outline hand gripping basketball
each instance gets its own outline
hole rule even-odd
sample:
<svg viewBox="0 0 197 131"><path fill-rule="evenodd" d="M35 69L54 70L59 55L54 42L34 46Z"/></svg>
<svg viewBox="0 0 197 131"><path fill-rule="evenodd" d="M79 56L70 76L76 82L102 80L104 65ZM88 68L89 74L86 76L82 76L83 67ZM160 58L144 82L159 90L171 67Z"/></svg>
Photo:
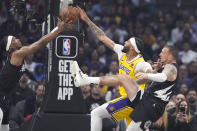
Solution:
<svg viewBox="0 0 197 131"><path fill-rule="evenodd" d="M79 12L78 8L71 6L70 6L63 8L63 10L61 12L61 17L64 22L67 22L72 21L72 23L76 22L76 21L79 17Z"/></svg>

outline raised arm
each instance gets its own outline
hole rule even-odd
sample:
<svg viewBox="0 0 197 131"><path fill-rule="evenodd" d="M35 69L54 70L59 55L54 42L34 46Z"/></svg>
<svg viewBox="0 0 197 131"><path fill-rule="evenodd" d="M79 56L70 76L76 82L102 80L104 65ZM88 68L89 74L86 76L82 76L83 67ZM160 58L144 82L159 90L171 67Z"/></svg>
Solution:
<svg viewBox="0 0 197 131"><path fill-rule="evenodd" d="M40 49L41 48L45 46L51 41L58 36L59 33L67 29L73 28L72 27L71 21L72 22L71 20L69 23L66 23L62 21L59 18L58 20L58 26L52 31L48 34L44 36L39 40L32 44L28 46L24 46L20 49L16 51L13 55L11 59L11 63L14 65L18 65L22 64L24 57L34 53Z"/></svg>
<svg viewBox="0 0 197 131"><path fill-rule="evenodd" d="M22 47L21 49L16 52L19 55L24 57L26 56L34 53L38 50L44 46L45 46L51 41L58 36L58 34L65 30L69 28L71 28L72 25L64 22L59 19L58 20L58 26L52 31L48 34L44 36L39 40L32 44L31 45Z"/></svg>
<svg viewBox="0 0 197 131"><path fill-rule="evenodd" d="M108 37L107 37L103 31L96 25L91 21L87 15L84 10L82 10L79 6L78 8L80 13L80 17L83 21L87 23L92 32L96 35L97 38L101 41L108 47L112 50L114 50L114 41L113 41Z"/></svg>

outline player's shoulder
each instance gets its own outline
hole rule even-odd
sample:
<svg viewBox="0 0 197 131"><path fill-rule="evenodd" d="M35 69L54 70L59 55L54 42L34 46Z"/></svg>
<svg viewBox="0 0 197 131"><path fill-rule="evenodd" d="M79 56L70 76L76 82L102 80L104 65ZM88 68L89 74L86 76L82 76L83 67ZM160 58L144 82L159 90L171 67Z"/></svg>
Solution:
<svg viewBox="0 0 197 131"><path fill-rule="evenodd" d="M136 63L136 66L144 66L142 67L147 66L151 66L151 64L145 61L138 61L140 62Z"/></svg>
<svg viewBox="0 0 197 131"><path fill-rule="evenodd" d="M170 64L166 64L164 67L164 70L162 71L169 73L177 73L178 71L176 64L168 63Z"/></svg>
<svg viewBox="0 0 197 131"><path fill-rule="evenodd" d="M120 60L123 56L123 55L126 53L122 52L122 49L125 47L119 44L115 44L114 47L114 52L118 55L118 59L120 62Z"/></svg>
<svg viewBox="0 0 197 131"><path fill-rule="evenodd" d="M169 63L165 65L164 68L166 68L177 69L178 65L175 63Z"/></svg>
<svg viewBox="0 0 197 131"><path fill-rule="evenodd" d="M15 56L23 56L23 51L27 50L28 46L25 46L21 47L21 48L16 50L14 53Z"/></svg>
<svg viewBox="0 0 197 131"><path fill-rule="evenodd" d="M124 46L120 44L114 43L114 49L118 49L121 50L125 47Z"/></svg>

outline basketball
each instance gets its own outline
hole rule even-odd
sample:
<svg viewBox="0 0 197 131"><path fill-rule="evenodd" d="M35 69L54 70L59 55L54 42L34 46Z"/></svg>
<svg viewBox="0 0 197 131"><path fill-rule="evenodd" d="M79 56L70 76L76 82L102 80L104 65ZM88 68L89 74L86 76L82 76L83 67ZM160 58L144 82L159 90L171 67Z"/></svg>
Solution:
<svg viewBox="0 0 197 131"><path fill-rule="evenodd" d="M72 6L70 6L63 8L63 10L61 12L61 17L63 21L68 22L70 20L72 20L72 23L76 22L76 20L77 20L79 16L79 12L77 8Z"/></svg>

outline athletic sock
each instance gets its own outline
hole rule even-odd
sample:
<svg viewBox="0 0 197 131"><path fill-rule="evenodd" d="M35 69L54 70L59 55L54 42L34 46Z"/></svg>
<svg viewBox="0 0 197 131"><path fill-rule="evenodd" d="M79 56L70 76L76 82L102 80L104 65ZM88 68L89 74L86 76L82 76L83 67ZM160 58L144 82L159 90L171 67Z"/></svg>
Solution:
<svg viewBox="0 0 197 131"><path fill-rule="evenodd" d="M87 77L88 83L91 84L99 84L100 82L100 78L98 77Z"/></svg>

